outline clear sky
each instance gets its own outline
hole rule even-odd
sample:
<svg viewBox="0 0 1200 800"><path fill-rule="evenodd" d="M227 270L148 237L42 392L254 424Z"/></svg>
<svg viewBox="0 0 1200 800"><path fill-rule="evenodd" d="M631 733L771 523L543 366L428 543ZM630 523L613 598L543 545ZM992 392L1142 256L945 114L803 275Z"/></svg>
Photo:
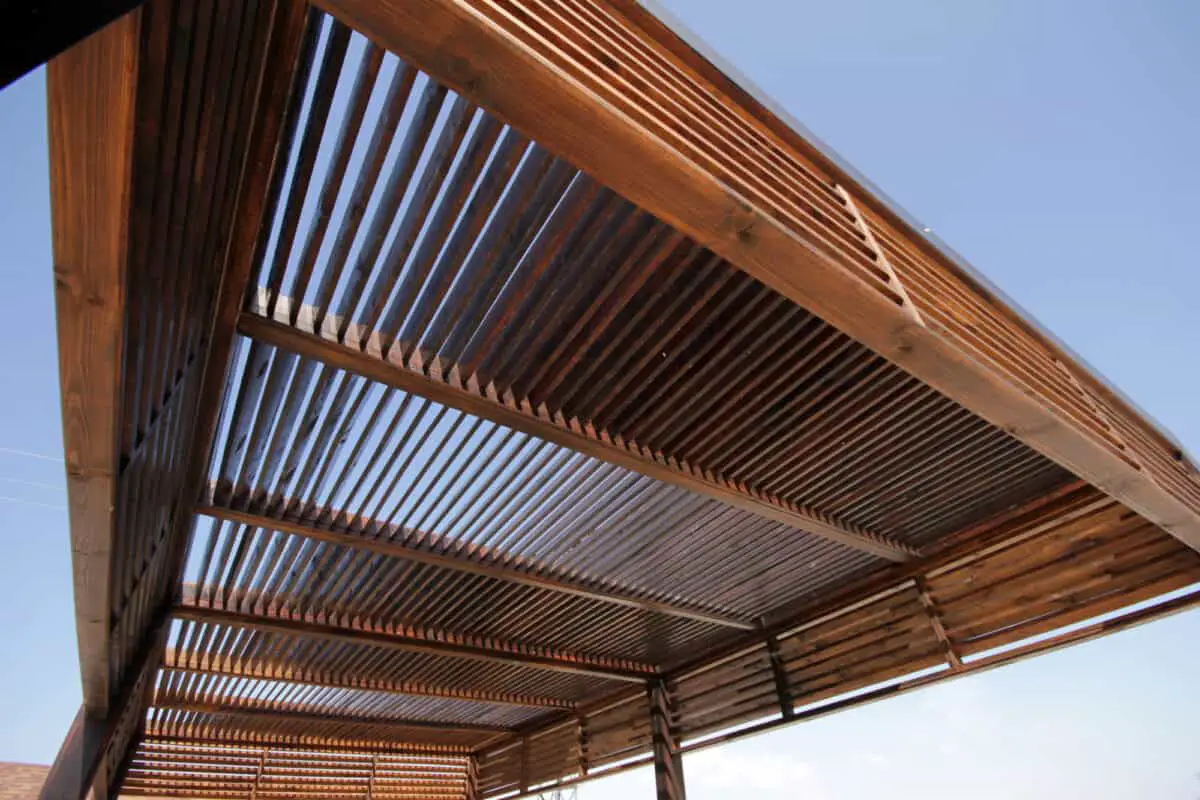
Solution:
<svg viewBox="0 0 1200 800"><path fill-rule="evenodd" d="M922 0L837 3L673 0L666 6L722 55L967 258L1177 435L1194 454L1200 453L1200 259L1195 242L1200 221L1200 4L1191 0L1127 2L1096 0ZM1200 798L1200 702L1195 666L1200 650L1200 612L1192 612L1106 639L696 755L685 761L692 800L747 794L768 798L1187 798ZM6 391L0 393L0 720L0 760L50 762L79 701L62 462L51 270L43 76L37 72L0 94L0 260L7 322L0 349ZM586 785L579 796L591 800L652 796L652 777L645 771Z"/></svg>

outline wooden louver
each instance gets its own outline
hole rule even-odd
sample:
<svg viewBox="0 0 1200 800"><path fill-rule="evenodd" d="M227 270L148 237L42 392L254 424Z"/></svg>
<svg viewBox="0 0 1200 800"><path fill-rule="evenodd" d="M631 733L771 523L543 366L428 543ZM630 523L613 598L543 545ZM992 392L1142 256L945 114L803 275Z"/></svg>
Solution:
<svg viewBox="0 0 1200 800"><path fill-rule="evenodd" d="M684 796L681 753L1098 635L1192 605L1200 570L1200 481L1183 452L1114 392L644 8L625 0L215 0L153 0L52 61L48 70L59 331L84 703L43 796L132 795L192 797L502 798L654 762L660 798Z"/></svg>

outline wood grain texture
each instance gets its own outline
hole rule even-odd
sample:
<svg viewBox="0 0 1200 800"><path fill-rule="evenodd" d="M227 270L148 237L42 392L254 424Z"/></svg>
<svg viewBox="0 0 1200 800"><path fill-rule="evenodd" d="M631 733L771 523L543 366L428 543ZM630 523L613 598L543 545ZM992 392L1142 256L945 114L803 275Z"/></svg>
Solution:
<svg viewBox="0 0 1200 800"><path fill-rule="evenodd" d="M824 249L780 222L774 208L755 203L603 97L577 73L567 74L561 54L508 14L485 4L437 0L320 0L317 4L469 99L650 212L928 384L1129 506L1194 548L1200 548L1200 511L1131 465L1038 394L1020 386L936 327L919 323L903 308Z"/></svg>
<svg viewBox="0 0 1200 800"><path fill-rule="evenodd" d="M77 628L85 709L101 718L107 711L110 693L108 624L122 374L125 287L140 14L135 12L122 17L51 62L47 70L54 271L63 420Z"/></svg>
<svg viewBox="0 0 1200 800"><path fill-rule="evenodd" d="M678 468L644 452L611 443L540 414L532 409L514 407L498 398L490 397L430 377L417 368L378 357L378 342L369 342L363 350L337 340L336 318L327 317L320 332L311 331L312 312L302 308L295 328L285 323L286 311L277 311L278 319L269 319L254 313L242 313L237 330L248 337L399 389L475 415L664 482L700 493L739 508L891 561L906 561L914 555L911 550L880 536L834 524L804 510L759 499L738 487L730 486ZM357 335L356 325L347 328L351 340Z"/></svg>

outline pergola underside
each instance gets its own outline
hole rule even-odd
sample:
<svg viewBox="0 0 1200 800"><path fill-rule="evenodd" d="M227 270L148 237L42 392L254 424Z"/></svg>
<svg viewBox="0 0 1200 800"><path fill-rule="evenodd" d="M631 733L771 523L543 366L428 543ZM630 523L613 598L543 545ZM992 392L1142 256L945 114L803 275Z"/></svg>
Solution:
<svg viewBox="0 0 1200 800"><path fill-rule="evenodd" d="M53 60L48 71L59 339L84 704L42 796L125 795L232 797L504 797L653 762L661 798L683 796L681 753L1092 637L1193 605L1200 567L1200 483L1186 456L1127 405L639 6L583 0L322 0L318 3L154 0Z"/></svg>

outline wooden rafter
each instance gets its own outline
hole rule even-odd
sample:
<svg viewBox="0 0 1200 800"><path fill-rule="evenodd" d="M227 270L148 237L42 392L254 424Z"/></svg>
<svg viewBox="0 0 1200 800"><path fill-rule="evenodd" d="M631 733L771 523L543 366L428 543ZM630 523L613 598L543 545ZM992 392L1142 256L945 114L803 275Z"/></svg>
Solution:
<svg viewBox="0 0 1200 800"><path fill-rule="evenodd" d="M313 713L288 709L260 708L215 702L180 701L172 700L155 700L154 706L158 708L205 715L231 715L266 721L300 724L346 724L368 726L384 729L393 728L402 731L408 729L425 729L433 731L464 732L491 734L509 732L510 728L472 723L446 723L429 720L335 714Z"/></svg>
<svg viewBox="0 0 1200 800"><path fill-rule="evenodd" d="M237 326L242 334L276 347L342 369L554 443L619 466L809 532L844 545L896 562L911 559L914 551L883 536L831 522L818 513L764 497L758 497L738 487L722 483L678 465L669 464L632 445L607 441L528 409L507 404L502 398L484 395L465 386L431 378L421 370L371 355L371 346L360 349L337 340L337 319L327 316L320 333L312 331L312 311L301 311L294 326L288 323L287 304L281 303L276 312L281 319L269 319L254 313L242 313ZM354 330L344 339L354 340Z"/></svg>
<svg viewBox="0 0 1200 800"><path fill-rule="evenodd" d="M191 666L192 661L200 663L206 660L199 654L175 653L168 652L165 669L194 674L262 679L277 683L351 689L408 696L446 698L513 706L569 710L577 705L572 701L548 697L514 694L474 689L466 689L415 683L366 680L358 676L319 672L315 674L302 673L286 668L263 667L255 668L243 662L233 663L222 661L206 666Z"/></svg>
<svg viewBox="0 0 1200 800"><path fill-rule="evenodd" d="M622 196L708 246L734 264L964 406L1113 496L1194 548L1200 549L1200 507L1165 489L1045 400L1027 393L1011 377L967 351L955 338L916 320L892 297L780 219L787 217L770 199L738 193L709 168L712 151L685 152L664 126L652 130L647 108L631 116L641 98L622 97L624 108L611 101L626 88L552 44L533 26L496 6L446 0L388 0L370 4L355 0L318 0L320 6L590 174L603 176L606 184ZM976 282L939 256L939 267L971 292ZM853 177L835 173L839 183L859 193Z"/></svg>
<svg viewBox="0 0 1200 800"><path fill-rule="evenodd" d="M198 513L241 524L298 535L313 540L349 547L468 574L483 576L519 585L534 587L620 606L742 630L755 630L753 622L682 606L561 580L527 570L478 562L467 558L444 555L419 547L392 541L390 534L399 531L384 531L366 521L363 533L333 529L329 524L322 525L246 512L205 502L196 508ZM346 517L338 512L327 512L324 517L342 521Z"/></svg>
<svg viewBox="0 0 1200 800"><path fill-rule="evenodd" d="M257 630L322 640L362 644L408 652L415 652L501 663L572 673L641 684L655 674L653 667L617 660L567 653L546 655L516 646L500 647L469 643L456 636L442 632L425 638L400 632L390 633L295 620L246 614L192 605L179 605L172 612L178 619L245 627Z"/></svg>

